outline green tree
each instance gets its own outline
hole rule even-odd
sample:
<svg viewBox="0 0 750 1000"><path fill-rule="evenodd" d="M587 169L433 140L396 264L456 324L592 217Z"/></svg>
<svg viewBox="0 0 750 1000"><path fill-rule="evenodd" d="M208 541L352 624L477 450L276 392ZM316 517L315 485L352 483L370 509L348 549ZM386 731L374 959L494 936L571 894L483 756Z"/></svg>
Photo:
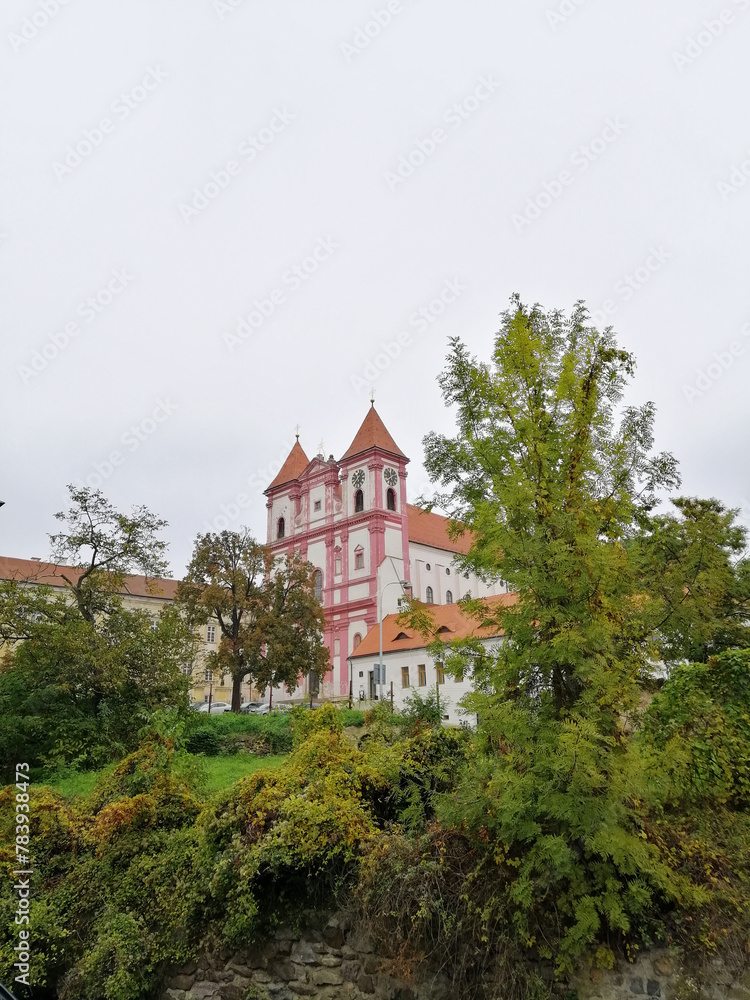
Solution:
<svg viewBox="0 0 750 1000"><path fill-rule="evenodd" d="M41 586L34 579L0 581L0 634L6 653L0 678L0 756L5 763L22 749L31 762L73 761L96 765L133 747L137 730L155 709L187 708L187 681L181 668L196 655L193 630L175 607L165 606L156 617L145 611L128 609L123 604L128 572L165 572L164 545L154 534L164 524L144 508L137 508L131 516L120 515L98 491L70 488L72 505L62 531L52 537L56 558L67 562L57 568L64 587Z"/></svg>
<svg viewBox="0 0 750 1000"><path fill-rule="evenodd" d="M588 313L580 302L569 315L526 307L515 296L496 338L491 363L479 363L456 338L440 382L446 403L456 408L458 434L452 438L430 433L426 439L426 469L439 488L434 502L452 515L454 535L469 530L473 542L463 564L488 579L503 578L518 595L517 603L501 607L470 600L464 604L482 620L502 627L504 638L491 658L467 649L466 668L479 665L481 680L469 701L497 753L478 760L445 816L490 839L512 873L516 924L523 940L542 942L542 925L535 922L555 900L563 959L581 950L604 929L625 934L637 921L645 926L655 896L681 890L642 835L639 806L656 774L646 751L627 738L628 718L639 702L640 683L655 649L638 576L628 559L625 541L653 512L660 490L680 483L673 456L652 453L654 405L622 406L623 391L635 368L633 356L618 347L611 330L600 332L587 325Z"/></svg>
<svg viewBox="0 0 750 1000"><path fill-rule="evenodd" d="M207 664L232 677L232 711L239 712L241 701L241 683L248 676L262 690L279 682L294 688L298 677L321 667L326 661L327 653L322 645L323 610L314 596L313 567L295 556L290 561L274 563L270 550L256 541L244 527L240 532L198 535L185 581L178 586L178 599L186 609L190 620L197 624L217 619L221 640L218 651L209 656Z"/></svg>
<svg viewBox="0 0 750 1000"><path fill-rule="evenodd" d="M741 649L750 646L750 561L745 555L748 531L736 521L737 510L728 510L719 500L680 497L671 501L679 514L669 513L651 517L645 528L637 533L631 544L631 556L635 561L642 591L649 594L649 607L660 658L670 665L678 662L707 663L710 657L732 648Z"/></svg>

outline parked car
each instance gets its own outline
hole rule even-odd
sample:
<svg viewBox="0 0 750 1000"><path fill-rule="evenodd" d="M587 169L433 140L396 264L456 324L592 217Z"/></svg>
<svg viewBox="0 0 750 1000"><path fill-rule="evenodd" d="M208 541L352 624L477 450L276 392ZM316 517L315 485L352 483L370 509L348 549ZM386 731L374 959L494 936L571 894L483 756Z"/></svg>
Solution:
<svg viewBox="0 0 750 1000"><path fill-rule="evenodd" d="M240 707L240 712L244 714L255 714L258 708L262 707L264 703L259 701L252 701L248 702L243 702Z"/></svg>
<svg viewBox="0 0 750 1000"><path fill-rule="evenodd" d="M231 704L221 701L211 701L210 714L222 714L231 711ZM201 713L209 713L209 706L208 702L204 702L197 710Z"/></svg>

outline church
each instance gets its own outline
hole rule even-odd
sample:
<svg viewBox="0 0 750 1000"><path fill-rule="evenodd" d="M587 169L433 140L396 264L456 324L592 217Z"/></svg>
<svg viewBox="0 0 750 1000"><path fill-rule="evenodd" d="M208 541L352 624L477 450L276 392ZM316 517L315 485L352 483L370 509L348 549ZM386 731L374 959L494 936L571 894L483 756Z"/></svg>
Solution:
<svg viewBox="0 0 750 1000"><path fill-rule="evenodd" d="M467 535L452 541L447 532L448 519L407 503L406 483L408 459L397 445L372 403L359 429L340 459L319 454L310 460L297 439L277 476L266 489L268 517L267 542L276 557L289 556L295 552L315 565L316 592L326 612L325 641L330 653L331 671L323 678L307 677L303 693L328 698L349 697L350 657L369 633L378 633L380 619L397 611L400 597L407 591L426 604L452 605L469 591L474 597L487 597L507 592L502 582L485 584L472 573L460 572L455 557L468 551L470 540ZM372 670L367 698L375 696Z"/></svg>

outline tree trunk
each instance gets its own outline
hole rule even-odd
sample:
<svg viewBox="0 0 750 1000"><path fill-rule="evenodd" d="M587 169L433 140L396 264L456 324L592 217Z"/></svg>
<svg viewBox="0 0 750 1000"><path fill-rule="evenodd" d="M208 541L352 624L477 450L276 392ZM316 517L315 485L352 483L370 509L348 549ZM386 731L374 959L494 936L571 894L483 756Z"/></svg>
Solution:
<svg viewBox="0 0 750 1000"><path fill-rule="evenodd" d="M241 691L242 675L238 673L233 675L231 707L231 711L235 713L239 713L241 704Z"/></svg>

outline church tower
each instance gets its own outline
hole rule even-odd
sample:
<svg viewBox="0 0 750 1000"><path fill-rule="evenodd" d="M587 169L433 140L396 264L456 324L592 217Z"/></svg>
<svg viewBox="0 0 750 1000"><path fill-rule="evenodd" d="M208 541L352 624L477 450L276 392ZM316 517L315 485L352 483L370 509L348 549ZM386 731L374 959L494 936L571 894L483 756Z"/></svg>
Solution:
<svg viewBox="0 0 750 1000"><path fill-rule="evenodd" d="M372 405L348 449L339 461L319 454L310 461L297 440L277 477L266 490L268 514L268 543L277 557L297 552L316 566L316 589L326 612L325 642L330 652L332 670L323 680L323 696L346 697L349 689L349 655L378 620L378 601L380 597L384 615L396 610L401 591L397 581L410 578L406 485L408 457L400 450Z"/></svg>

